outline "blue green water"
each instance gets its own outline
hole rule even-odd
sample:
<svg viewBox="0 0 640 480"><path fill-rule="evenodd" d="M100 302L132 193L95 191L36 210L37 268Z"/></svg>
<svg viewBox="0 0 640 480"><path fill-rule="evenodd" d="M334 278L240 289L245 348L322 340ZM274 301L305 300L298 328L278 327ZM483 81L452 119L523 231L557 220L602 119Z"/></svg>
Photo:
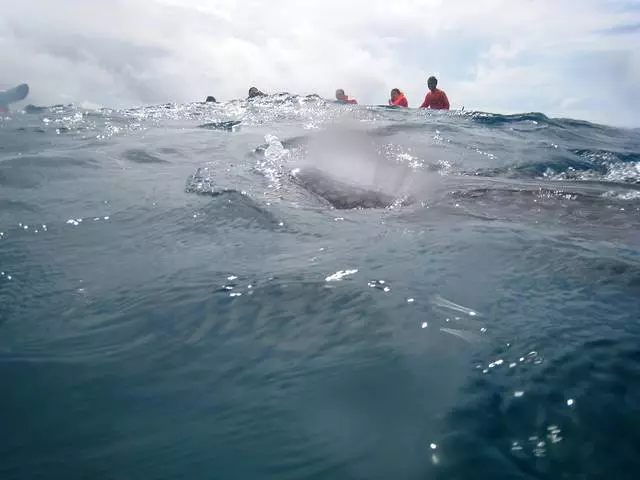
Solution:
<svg viewBox="0 0 640 480"><path fill-rule="evenodd" d="M425 112L339 106L314 98L278 96L249 103L171 105L118 111L52 107L30 113L14 112L0 121L0 479L554 479L637 478L640 455L640 132L533 114L504 116L472 112Z"/></svg>

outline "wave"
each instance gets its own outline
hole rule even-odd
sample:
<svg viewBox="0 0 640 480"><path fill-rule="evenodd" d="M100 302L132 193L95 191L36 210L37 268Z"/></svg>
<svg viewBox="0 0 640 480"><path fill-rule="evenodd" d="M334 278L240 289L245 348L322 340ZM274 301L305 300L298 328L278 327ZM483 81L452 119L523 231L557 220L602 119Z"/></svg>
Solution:
<svg viewBox="0 0 640 480"><path fill-rule="evenodd" d="M537 111L510 115L474 111L442 112L438 115L427 115L415 108L400 112L374 106L341 106L315 95L297 96L285 92L254 100L237 100L221 103L168 104L119 110L105 109L93 110L71 105L28 108L29 114L17 115L0 127L6 153L11 153L12 143L7 136L13 131L25 135L41 134L43 143L66 134L75 147L85 142L107 142L121 136L133 136L158 126L206 130L216 139L221 135L237 135L241 127L246 134L260 129L265 140L276 124L303 131L278 140L283 158L270 158L265 164L265 154L275 155L275 143L247 145L246 158L257 162L252 166L277 183L293 169L302 166L310 168L309 178L319 179L318 171L335 180L334 187L340 183L384 192L388 197L375 202L363 201L362 205L381 205L391 198L400 198L416 192L397 191L399 186L421 179L428 172L451 176L586 182L600 182L603 197L611 197L610 186L640 184L640 131L616 128L573 119L553 118ZM141 164L167 163L162 153L132 147L120 155L124 159ZM32 185L39 183L21 181L5 170L3 184ZM324 195L333 198L333 207L340 208L359 202L343 201L325 189ZM414 174L397 169L398 164L403 166ZM635 193L625 192L626 198L634 198ZM314 189L313 181L306 186Z"/></svg>

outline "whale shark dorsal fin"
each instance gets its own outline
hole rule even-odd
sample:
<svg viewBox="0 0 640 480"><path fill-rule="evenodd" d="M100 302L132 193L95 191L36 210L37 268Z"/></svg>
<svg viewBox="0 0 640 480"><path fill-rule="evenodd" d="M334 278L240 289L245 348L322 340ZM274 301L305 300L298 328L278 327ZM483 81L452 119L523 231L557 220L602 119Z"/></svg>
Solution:
<svg viewBox="0 0 640 480"><path fill-rule="evenodd" d="M28 84L24 83L7 90L0 92L0 105L5 106L5 107L13 103L20 101L24 99L28 96L29 92L29 88Z"/></svg>

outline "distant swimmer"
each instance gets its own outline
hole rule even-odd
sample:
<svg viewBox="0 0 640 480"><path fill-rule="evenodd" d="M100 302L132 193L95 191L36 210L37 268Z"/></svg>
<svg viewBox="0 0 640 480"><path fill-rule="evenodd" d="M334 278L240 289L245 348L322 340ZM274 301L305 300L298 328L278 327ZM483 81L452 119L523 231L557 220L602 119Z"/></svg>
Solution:
<svg viewBox="0 0 640 480"><path fill-rule="evenodd" d="M211 102L213 103L217 103L216 98L213 96L207 96L205 102L207 103Z"/></svg>
<svg viewBox="0 0 640 480"><path fill-rule="evenodd" d="M252 87L249 89L248 96L249 99L257 97L266 96L266 95L255 87Z"/></svg>
<svg viewBox="0 0 640 480"><path fill-rule="evenodd" d="M389 105L404 107L408 107L408 101L404 93L402 93L399 89L395 88L391 90L390 96Z"/></svg>
<svg viewBox="0 0 640 480"><path fill-rule="evenodd" d="M430 91L427 94L424 101L420 107L421 108L442 109L449 110L450 106L449 101L445 92L437 88L437 80L434 76L430 76L428 80L428 87Z"/></svg>
<svg viewBox="0 0 640 480"><path fill-rule="evenodd" d="M354 99L349 99L347 95L345 93L343 89L337 89L335 93L336 99L339 103L352 104L358 104L358 102Z"/></svg>

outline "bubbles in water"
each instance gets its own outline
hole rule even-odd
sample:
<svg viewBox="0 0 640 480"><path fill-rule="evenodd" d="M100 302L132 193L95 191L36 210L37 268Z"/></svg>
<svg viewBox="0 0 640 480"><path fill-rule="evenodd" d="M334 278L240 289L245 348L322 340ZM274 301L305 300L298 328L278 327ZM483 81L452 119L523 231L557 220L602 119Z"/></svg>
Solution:
<svg viewBox="0 0 640 480"><path fill-rule="evenodd" d="M436 295L433 300L434 305L443 308L463 313L473 317L481 315L478 312L472 309L455 303L439 295Z"/></svg>
<svg viewBox="0 0 640 480"><path fill-rule="evenodd" d="M470 343L476 342L479 338L474 334L470 332L458 329L444 328L440 328L440 331L444 332L462 339Z"/></svg>
<svg viewBox="0 0 640 480"><path fill-rule="evenodd" d="M540 364L543 362L543 358L535 351L530 351L526 356L522 356L519 358L519 362L525 364Z"/></svg>
<svg viewBox="0 0 640 480"><path fill-rule="evenodd" d="M502 359L499 359L498 361L492 362L488 365L488 368L491 369L501 366L504 362Z"/></svg>
<svg viewBox="0 0 640 480"><path fill-rule="evenodd" d="M383 291L387 293L391 291L391 289L386 283L384 280L374 280L369 282L368 281L368 286L372 288L375 288Z"/></svg>
<svg viewBox="0 0 640 480"><path fill-rule="evenodd" d="M348 276L353 275L359 271L356 269L351 269L349 270L340 270L335 273L331 275L326 277L325 280L327 282L340 281L344 278Z"/></svg>
<svg viewBox="0 0 640 480"><path fill-rule="evenodd" d="M396 157L398 162L405 164L412 169L416 170L421 168L424 166L424 162L418 158L408 153L399 153Z"/></svg>
<svg viewBox="0 0 640 480"><path fill-rule="evenodd" d="M633 200L640 200L640 191L633 190L635 191L623 192L621 193L614 191L605 192L602 196L605 198L611 198L628 201Z"/></svg>
<svg viewBox="0 0 640 480"><path fill-rule="evenodd" d="M283 145L275 135L266 134L265 139L268 145L264 152L264 160L258 162L258 168L270 181L274 183L274 188L279 189L279 180L282 174L283 164L289 159L289 152Z"/></svg>
<svg viewBox="0 0 640 480"><path fill-rule="evenodd" d="M548 432L548 433L547 437L551 443L555 444L560 442L564 439L560 436L561 431L559 427L555 425L551 425L547 428Z"/></svg>
<svg viewBox="0 0 640 480"><path fill-rule="evenodd" d="M609 164L609 170L604 179L611 182L628 183L638 183L640 180L640 162L624 163L616 160Z"/></svg>
<svg viewBox="0 0 640 480"><path fill-rule="evenodd" d="M544 457L546 454L546 442L544 441L538 441L533 451L534 456L538 457L539 458Z"/></svg>

